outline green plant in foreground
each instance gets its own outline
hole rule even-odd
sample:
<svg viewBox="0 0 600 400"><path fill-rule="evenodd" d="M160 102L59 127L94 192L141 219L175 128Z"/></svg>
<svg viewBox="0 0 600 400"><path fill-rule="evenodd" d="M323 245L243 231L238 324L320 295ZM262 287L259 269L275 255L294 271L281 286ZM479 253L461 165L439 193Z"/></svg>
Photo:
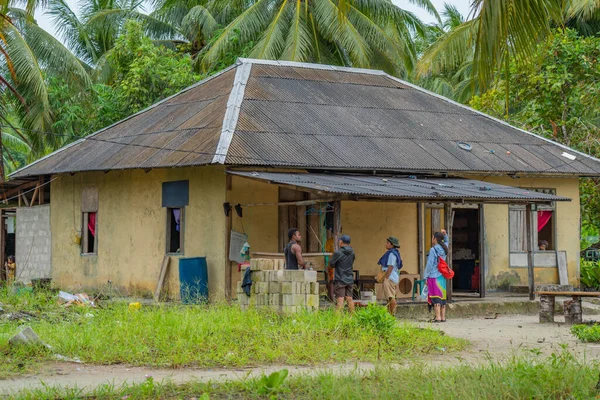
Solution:
<svg viewBox="0 0 600 400"><path fill-rule="evenodd" d="M321 399L344 400L363 399L368 400L405 398L418 399L548 399L588 399L597 397L598 361L579 362L571 353L563 350L548 357L511 358L501 362L492 360L479 365L465 364L440 366L439 364L425 365L419 363L406 368L396 368L380 366L371 371L363 372L358 370L345 374L330 372L293 376L279 383L276 391L265 391L264 383L271 378L265 376L221 383L190 382L178 386L170 380L153 384L152 393L142 384L125 385L119 389L105 384L90 392L74 389L48 388L24 391L15 396L16 399L62 398L67 399L83 398L106 399L122 398L126 396L131 400L142 399L198 398L203 399L262 399L269 395L281 399Z"/></svg>
<svg viewBox="0 0 600 400"><path fill-rule="evenodd" d="M596 289L600 287L600 263L596 261L592 261L581 259L580 264L580 276L581 284L586 288L592 288Z"/></svg>
<svg viewBox="0 0 600 400"><path fill-rule="evenodd" d="M577 337L580 340L584 342L600 342L600 325L575 325L571 327L571 333Z"/></svg>
<svg viewBox="0 0 600 400"><path fill-rule="evenodd" d="M366 309L359 309L356 313L357 322L364 328L369 329L377 336L378 350L378 360L381 360L381 352L382 340L388 341L389 338L392 334L396 325L396 319L391 314L390 315L385 307L375 304L370 304Z"/></svg>

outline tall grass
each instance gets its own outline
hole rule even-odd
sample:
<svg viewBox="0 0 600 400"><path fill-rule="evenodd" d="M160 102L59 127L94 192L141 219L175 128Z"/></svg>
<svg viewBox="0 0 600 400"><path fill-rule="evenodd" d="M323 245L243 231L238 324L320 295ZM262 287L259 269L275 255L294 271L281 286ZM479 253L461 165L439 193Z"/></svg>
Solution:
<svg viewBox="0 0 600 400"><path fill-rule="evenodd" d="M43 341L52 346L52 351L25 348L17 349L9 348L7 343L10 336L16 333L22 322L0 323L0 377L29 370L36 366L31 363L50 360L53 353L95 364L108 364L125 363L131 365L176 368L186 366L211 367L233 367L278 364L308 365L318 363L377 360L379 333L352 316L328 311L316 313L303 313L287 316L255 311L242 312L238 307L225 305L207 306L176 306L144 307L138 311L132 311L124 304L118 304L102 309L73 307L66 310L56 305L54 300L46 298L37 299L36 295L24 295L16 304L13 298L13 309L25 306L38 310L38 318L28 323ZM397 323L381 345L382 361L400 361L423 353L436 352L443 348L451 351L460 349L467 345L465 341L446 337L438 331L419 328L413 325Z"/></svg>
<svg viewBox="0 0 600 400"><path fill-rule="evenodd" d="M342 376L332 373L323 373L313 376L300 376L289 378L274 389L265 387L266 378L256 378L219 384L209 383L188 383L180 386L170 382L157 383L150 379L143 383L119 388L104 385L89 393L74 389L49 388L23 392L15 398L22 399L46 399L55 398L74 399L84 397L98 399L127 398L131 400L136 399L209 398L214 399L252 399L256 398L360 400L389 399L587 399L597 398L598 363L579 363L568 351L545 358L514 358L504 364L492 361L485 365L477 366L463 365L451 367L419 365L400 369L380 367L371 372L364 374L357 372Z"/></svg>

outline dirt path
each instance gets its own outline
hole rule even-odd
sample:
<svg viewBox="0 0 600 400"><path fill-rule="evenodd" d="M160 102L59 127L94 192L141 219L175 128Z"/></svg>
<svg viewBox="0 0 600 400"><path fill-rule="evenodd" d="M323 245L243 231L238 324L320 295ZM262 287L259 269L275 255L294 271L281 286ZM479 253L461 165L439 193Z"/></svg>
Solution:
<svg viewBox="0 0 600 400"><path fill-rule="evenodd" d="M600 345L579 343L564 324L560 323L539 325L536 316L500 316L496 319L487 319L483 317L449 320L443 324L418 323L424 327L431 327L442 330L449 336L464 338L472 342L472 346L463 352L445 355L429 356L430 363L456 364L464 362L471 363L486 362L488 355L492 355L494 359L501 360L513 355L530 354L530 350L537 349L545 354L562 351L562 346L566 345L568 349L582 358L591 359L600 359ZM45 386L64 386L83 388L94 388L104 383L110 383L117 386L127 383L141 383L150 375L157 381L169 379L178 384L192 380L205 382L214 381L234 380L287 368L292 376L302 374L315 374L325 371L340 373L348 373L354 371L366 372L373 369L375 365L368 363L360 363L338 364L315 367L271 366L270 367L223 370L177 369L154 369L139 367L128 367L123 365L109 366L93 366L82 364L55 363L46 365L43 371L33 376L26 376L0 381L0 395L6 395L26 388L31 389ZM557 316L556 321L562 321Z"/></svg>

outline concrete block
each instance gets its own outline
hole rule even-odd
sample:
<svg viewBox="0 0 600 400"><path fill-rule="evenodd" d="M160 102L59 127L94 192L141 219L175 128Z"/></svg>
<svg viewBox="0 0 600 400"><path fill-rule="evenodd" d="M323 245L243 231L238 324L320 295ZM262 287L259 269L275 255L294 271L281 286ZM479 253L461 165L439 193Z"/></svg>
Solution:
<svg viewBox="0 0 600 400"><path fill-rule="evenodd" d="M281 293L281 282L271 280L271 281L268 282L269 287L268 289L268 293L272 294L274 293L278 294Z"/></svg>
<svg viewBox="0 0 600 400"><path fill-rule="evenodd" d="M263 272L261 271L256 270L251 273L251 278L253 283L256 282L261 282L265 280Z"/></svg>
<svg viewBox="0 0 600 400"><path fill-rule="evenodd" d="M294 305L294 295L290 294L282 294L281 296L281 300L280 302L282 306L290 306Z"/></svg>
<svg viewBox="0 0 600 400"><path fill-rule="evenodd" d="M251 259L250 262L250 267L251 271L257 271L259 270L258 265L258 259Z"/></svg>
<svg viewBox="0 0 600 400"><path fill-rule="evenodd" d="M305 270L304 273L304 280L307 281L312 282L316 282L317 280L317 271L313 270Z"/></svg>
<svg viewBox="0 0 600 400"><path fill-rule="evenodd" d="M241 293L243 292L242 285L242 281L237 281L236 286L236 293Z"/></svg>
<svg viewBox="0 0 600 400"><path fill-rule="evenodd" d="M280 306L281 304L281 294L270 294L269 297L269 305L272 306Z"/></svg>
<svg viewBox="0 0 600 400"><path fill-rule="evenodd" d="M320 290L319 283L317 282L311 282L311 289L310 294L319 295Z"/></svg>
<svg viewBox="0 0 600 400"><path fill-rule="evenodd" d="M280 285L280 293L285 294L294 294L295 290L294 292L295 287L294 282L281 282Z"/></svg>
<svg viewBox="0 0 600 400"><path fill-rule="evenodd" d="M273 270L273 264L274 264L272 259L257 259L257 267L258 269L263 271L266 270Z"/></svg>
<svg viewBox="0 0 600 400"><path fill-rule="evenodd" d="M306 303L305 303L307 307L318 307L319 305L319 297L320 296L316 295L308 294L310 295L306 295Z"/></svg>
<svg viewBox="0 0 600 400"><path fill-rule="evenodd" d="M300 294L294 294L292 299L293 303L292 305L297 306L304 306L306 303L306 295Z"/></svg>
<svg viewBox="0 0 600 400"><path fill-rule="evenodd" d="M256 284L258 287L258 293L263 294L267 294L269 291L269 282L257 282Z"/></svg>

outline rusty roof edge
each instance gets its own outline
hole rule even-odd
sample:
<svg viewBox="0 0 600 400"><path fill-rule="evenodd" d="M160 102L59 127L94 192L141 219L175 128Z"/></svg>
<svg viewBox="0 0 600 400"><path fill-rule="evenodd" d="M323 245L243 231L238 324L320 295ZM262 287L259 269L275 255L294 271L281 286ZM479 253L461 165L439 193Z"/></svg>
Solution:
<svg viewBox="0 0 600 400"><path fill-rule="evenodd" d="M220 136L212 162L214 164L224 164L237 124L242 103L245 93L246 85L250 74L252 63L242 62L238 59L239 66L236 72L232 89L227 103L226 110L223 120Z"/></svg>
<svg viewBox="0 0 600 400"><path fill-rule="evenodd" d="M197 82L182 90L158 102L153 104L146 108L140 111L90 134L74 142L62 147L47 155L31 163L24 166L8 175L9 178L21 173L27 169L63 151L80 143L93 136L100 134L106 130L126 121L138 115L148 111L173 98L196 87L221 75L239 66L242 63L238 60L237 62L222 70Z"/></svg>

